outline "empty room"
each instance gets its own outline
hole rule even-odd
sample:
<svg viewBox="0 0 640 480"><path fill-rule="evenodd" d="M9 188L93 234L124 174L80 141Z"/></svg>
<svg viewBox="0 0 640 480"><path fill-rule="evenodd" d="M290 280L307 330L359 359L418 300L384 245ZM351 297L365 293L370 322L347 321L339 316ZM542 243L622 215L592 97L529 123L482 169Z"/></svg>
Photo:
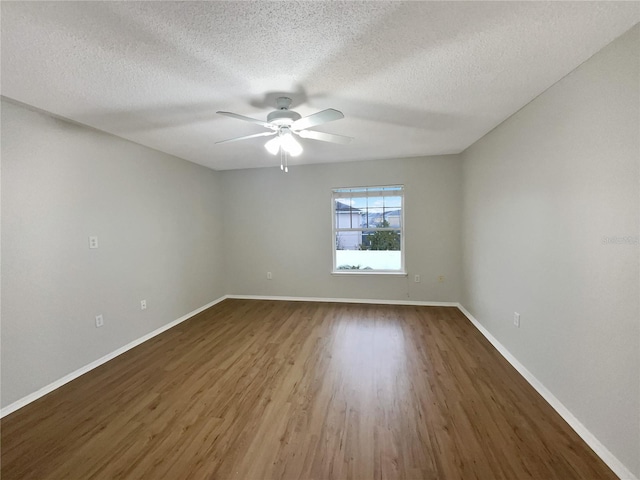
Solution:
<svg viewBox="0 0 640 480"><path fill-rule="evenodd" d="M170 479L209 480L314 479L511 480L640 479L640 2L431 2L335 1L142 2L134 1L0 1L1 43L0 408L2 480Z"/></svg>

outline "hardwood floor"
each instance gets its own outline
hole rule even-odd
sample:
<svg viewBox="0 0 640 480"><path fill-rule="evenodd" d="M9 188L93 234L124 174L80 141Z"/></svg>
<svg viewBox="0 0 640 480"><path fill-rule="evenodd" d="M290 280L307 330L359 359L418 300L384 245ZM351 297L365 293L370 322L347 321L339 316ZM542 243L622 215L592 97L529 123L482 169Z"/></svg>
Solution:
<svg viewBox="0 0 640 480"><path fill-rule="evenodd" d="M617 477L455 308L233 300L225 301L2 419L2 479L297 479L537 479L612 479Z"/></svg>

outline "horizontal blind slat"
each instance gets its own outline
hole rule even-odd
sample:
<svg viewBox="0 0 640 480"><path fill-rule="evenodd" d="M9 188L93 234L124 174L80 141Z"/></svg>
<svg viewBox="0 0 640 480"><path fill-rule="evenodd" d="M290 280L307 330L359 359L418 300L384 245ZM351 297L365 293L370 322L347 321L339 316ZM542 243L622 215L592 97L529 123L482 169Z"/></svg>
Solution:
<svg viewBox="0 0 640 480"><path fill-rule="evenodd" d="M404 186L398 185L397 186L381 187L373 187L365 189L359 189L357 188L353 190L349 189L333 189L333 199L379 197L403 197L404 193ZM398 188L394 190L382 190L382 188Z"/></svg>

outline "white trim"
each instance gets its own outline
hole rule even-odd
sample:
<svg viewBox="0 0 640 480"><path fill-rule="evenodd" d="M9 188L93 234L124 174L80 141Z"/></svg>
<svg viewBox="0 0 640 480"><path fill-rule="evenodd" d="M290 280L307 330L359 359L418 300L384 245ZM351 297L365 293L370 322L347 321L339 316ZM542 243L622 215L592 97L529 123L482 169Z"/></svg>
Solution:
<svg viewBox="0 0 640 480"><path fill-rule="evenodd" d="M459 307L459 303L455 302L432 302L422 301L400 300L368 299L340 298L305 297L279 296L242 295L227 295L226 298L233 299L261 300L284 301L297 301L320 302L343 303L373 304L396 305L423 306Z"/></svg>
<svg viewBox="0 0 640 480"><path fill-rule="evenodd" d="M372 269L368 271L368 274L383 274L396 273L402 275L406 275L405 248L405 239L406 235L405 224L405 184L394 184L392 185L386 185L362 187L344 187L332 188L331 202L332 242L332 274L341 273L343 272L337 268L336 261L336 236L339 231L394 231L399 230L401 243L400 247L401 257L401 265L399 270L380 270ZM375 227L359 228L339 228L336 224L337 213L335 208L337 200L347 198L381 197L379 196L395 196L400 197L401 201L400 209L401 213L400 224L400 228L379 228ZM364 192L342 192L339 190L349 190L351 189L364 189ZM388 191L382 194L381 188L398 188L398 190Z"/></svg>
<svg viewBox="0 0 640 480"><path fill-rule="evenodd" d="M112 359L226 299L239 299L285 301L298 301L398 305L457 307L494 347L550 405L606 464L623 480L639 480L625 466L530 372L476 319L459 302L433 302L402 300L305 297L248 295L225 295L135 340L124 346L28 395L0 410L0 418L8 415Z"/></svg>
<svg viewBox="0 0 640 480"><path fill-rule="evenodd" d="M16 401L0 410L0 418L1 418L19 409L53 391L73 380L120 355L148 340L179 324L201 312L228 298L223 296L159 328L96 360L76 370L30 394Z"/></svg>
<svg viewBox="0 0 640 480"><path fill-rule="evenodd" d="M638 480L631 471L626 468L624 464L613 455L567 408L525 367L475 318L459 302L457 305L459 309L494 347L550 405L569 425L618 477L625 480Z"/></svg>
<svg viewBox="0 0 640 480"><path fill-rule="evenodd" d="M370 197L393 196L398 196L397 191L404 192L404 184L393 184L389 185L374 185L368 186L346 187L335 187L331 189L335 198L355 198ZM382 190L386 188L396 189L394 190Z"/></svg>

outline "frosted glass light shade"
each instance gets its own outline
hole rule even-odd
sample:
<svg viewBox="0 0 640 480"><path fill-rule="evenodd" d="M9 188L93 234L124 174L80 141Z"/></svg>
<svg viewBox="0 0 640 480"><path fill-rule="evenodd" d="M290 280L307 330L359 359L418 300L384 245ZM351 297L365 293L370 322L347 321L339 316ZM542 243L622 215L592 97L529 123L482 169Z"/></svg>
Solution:
<svg viewBox="0 0 640 480"><path fill-rule="evenodd" d="M276 137L272 139L265 143L265 147L269 153L273 155L277 154L280 148L281 144L281 139L280 137Z"/></svg>
<svg viewBox="0 0 640 480"><path fill-rule="evenodd" d="M299 142L295 139L291 133L285 133L274 138L265 143L265 147L270 154L276 155L281 148L291 156L294 157L298 156L302 153L303 149Z"/></svg>
<svg viewBox="0 0 640 480"><path fill-rule="evenodd" d="M289 133L282 136L282 140L281 144L282 148L286 151L293 157L299 156L303 151L302 147L298 141L294 138L292 134Z"/></svg>

